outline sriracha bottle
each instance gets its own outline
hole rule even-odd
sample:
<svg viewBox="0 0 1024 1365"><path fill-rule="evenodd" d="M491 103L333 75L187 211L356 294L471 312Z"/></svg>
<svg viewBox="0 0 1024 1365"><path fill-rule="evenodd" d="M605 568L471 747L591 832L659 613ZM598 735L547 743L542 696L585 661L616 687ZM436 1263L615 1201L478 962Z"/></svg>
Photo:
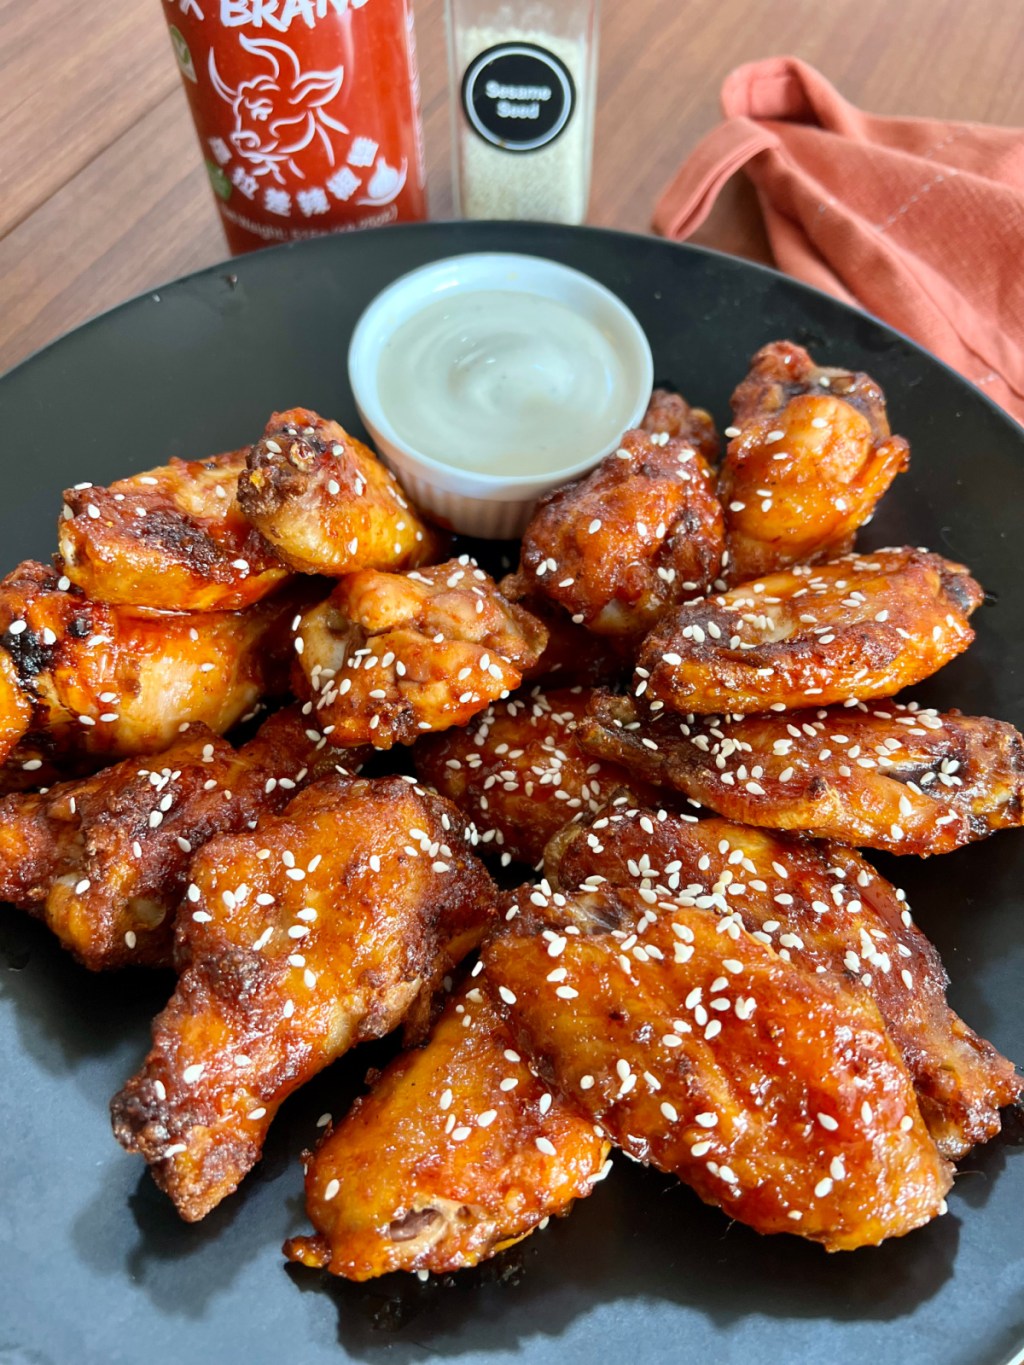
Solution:
<svg viewBox="0 0 1024 1365"><path fill-rule="evenodd" d="M163 0L170 34L229 246L234 252L335 231L425 218L426 210L417 70L410 0Z"/></svg>

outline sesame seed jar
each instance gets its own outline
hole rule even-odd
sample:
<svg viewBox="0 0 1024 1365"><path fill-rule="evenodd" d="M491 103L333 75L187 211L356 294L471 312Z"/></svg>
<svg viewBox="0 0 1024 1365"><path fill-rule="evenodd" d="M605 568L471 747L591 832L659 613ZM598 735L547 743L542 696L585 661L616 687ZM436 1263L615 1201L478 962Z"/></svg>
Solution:
<svg viewBox="0 0 1024 1365"><path fill-rule="evenodd" d="M422 219L426 214L418 81L410 0L163 0L170 36L228 243L233 252L336 231Z"/></svg>
<svg viewBox="0 0 1024 1365"><path fill-rule="evenodd" d="M593 144L599 0L446 0L450 72L456 212L468 218L530 219L566 223L582 223L587 212Z"/></svg>

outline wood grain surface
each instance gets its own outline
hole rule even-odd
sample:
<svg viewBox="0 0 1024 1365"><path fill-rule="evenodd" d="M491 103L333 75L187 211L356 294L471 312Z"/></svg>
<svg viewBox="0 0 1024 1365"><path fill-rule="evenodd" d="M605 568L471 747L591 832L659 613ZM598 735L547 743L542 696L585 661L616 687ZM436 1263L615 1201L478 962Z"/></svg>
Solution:
<svg viewBox="0 0 1024 1365"><path fill-rule="evenodd" d="M128 297L227 255L161 12L174 9L178 0L0 0L0 372L69 328ZM1015 0L785 0L604 0L591 223L648 232L654 199L690 148L717 121L720 81L738 63L777 53L794 53L813 63L853 101L877 112L959 118L1024 127L1024 11ZM415 0L432 218L451 216L448 105L442 0ZM741 176L730 184L695 240L755 259L770 260L753 192Z"/></svg>

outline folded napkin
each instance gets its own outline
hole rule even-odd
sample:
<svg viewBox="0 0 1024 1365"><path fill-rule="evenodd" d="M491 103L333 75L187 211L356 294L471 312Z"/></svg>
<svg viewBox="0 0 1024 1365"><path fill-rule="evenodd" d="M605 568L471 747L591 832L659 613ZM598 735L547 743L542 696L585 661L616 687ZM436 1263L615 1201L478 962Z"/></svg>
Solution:
<svg viewBox="0 0 1024 1365"><path fill-rule="evenodd" d="M876 117L851 106L816 70L794 57L774 57L737 68L727 78L720 93L726 120L701 141L664 192L655 210L654 227L666 235L684 239L702 223L726 179L744 167L757 190L778 268L849 302L857 303L929 348L1024 423L1024 130L926 119Z"/></svg>

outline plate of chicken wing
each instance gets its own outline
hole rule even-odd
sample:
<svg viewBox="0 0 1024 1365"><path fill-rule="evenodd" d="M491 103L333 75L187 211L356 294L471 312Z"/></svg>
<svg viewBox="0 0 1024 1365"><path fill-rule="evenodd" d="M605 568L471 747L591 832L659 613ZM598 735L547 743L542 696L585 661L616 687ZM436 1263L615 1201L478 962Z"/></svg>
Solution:
<svg viewBox="0 0 1024 1365"><path fill-rule="evenodd" d="M8 474L0 606L0 918L4 1285L0 1360L388 1360L673 1361L699 1359L998 1362L1024 1347L1023 1158L1024 792L1024 614L1017 598L1024 432L939 362L877 322L771 272L693 248L591 230L465 223L384 230L275 249L187 279L98 319L0 379ZM596 468L540 499L520 542L477 542L430 523L366 442L343 377L347 336L371 297L406 269L454 252L515 248L568 262L616 290L645 326L660 377L643 419Z"/></svg>

